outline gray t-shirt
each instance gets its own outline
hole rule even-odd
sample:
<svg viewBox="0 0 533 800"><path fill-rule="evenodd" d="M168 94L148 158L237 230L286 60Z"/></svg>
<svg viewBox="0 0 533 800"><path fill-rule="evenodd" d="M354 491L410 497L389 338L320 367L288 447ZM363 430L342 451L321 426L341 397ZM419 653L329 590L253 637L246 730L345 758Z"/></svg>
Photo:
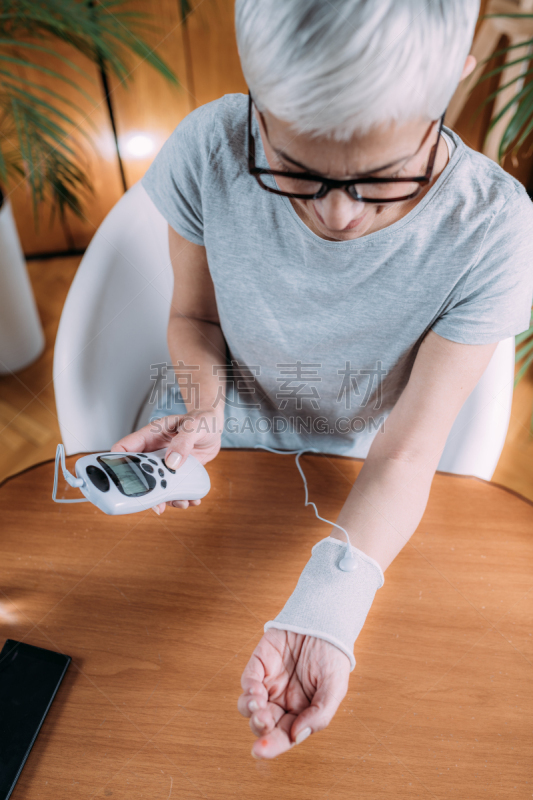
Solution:
<svg viewBox="0 0 533 800"><path fill-rule="evenodd" d="M492 343L520 333L529 327L533 290L533 206L523 186L489 158L466 146L456 133L444 128L454 145L449 162L429 192L405 217L383 229L351 241L333 242L320 238L298 217L289 199L264 191L247 171L247 95L238 93L223 96L194 110L174 130L142 180L143 186L169 224L188 241L205 246L231 371L226 397L223 447L248 447L260 443L283 450L316 447L324 452L350 454L358 441L373 435L394 405L406 385L420 343L430 329L449 340L469 344ZM256 120L252 117L257 166L269 167Z"/></svg>

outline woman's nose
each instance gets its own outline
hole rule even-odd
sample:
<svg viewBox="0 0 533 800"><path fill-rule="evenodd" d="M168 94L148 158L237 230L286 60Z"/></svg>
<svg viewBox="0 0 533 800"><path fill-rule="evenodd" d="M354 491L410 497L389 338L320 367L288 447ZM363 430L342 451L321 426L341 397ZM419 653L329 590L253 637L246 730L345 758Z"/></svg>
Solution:
<svg viewBox="0 0 533 800"><path fill-rule="evenodd" d="M350 222L362 216L365 212L365 204L350 197L345 190L337 189L333 189L322 199L313 201L316 209L324 221L325 225L330 229L340 231L347 227Z"/></svg>

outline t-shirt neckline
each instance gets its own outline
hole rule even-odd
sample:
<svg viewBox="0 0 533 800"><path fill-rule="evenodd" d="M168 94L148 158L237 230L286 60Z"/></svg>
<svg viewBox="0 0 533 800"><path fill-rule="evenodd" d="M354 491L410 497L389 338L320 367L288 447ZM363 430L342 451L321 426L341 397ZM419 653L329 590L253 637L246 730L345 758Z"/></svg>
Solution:
<svg viewBox="0 0 533 800"><path fill-rule="evenodd" d="M294 209L289 198L281 195L271 195L274 199L282 201L293 220L304 232L313 241L327 247L338 248L360 247L368 243L373 243L380 239L393 236L422 212L447 182L451 174L464 154L465 147L460 137L447 127L443 125L442 130L451 138L455 145L455 149L437 180L425 196L409 213L399 220L384 228L356 239L336 242L324 239L313 232L300 218ZM266 157L257 121L253 115L254 137L261 161L257 162L267 164Z"/></svg>

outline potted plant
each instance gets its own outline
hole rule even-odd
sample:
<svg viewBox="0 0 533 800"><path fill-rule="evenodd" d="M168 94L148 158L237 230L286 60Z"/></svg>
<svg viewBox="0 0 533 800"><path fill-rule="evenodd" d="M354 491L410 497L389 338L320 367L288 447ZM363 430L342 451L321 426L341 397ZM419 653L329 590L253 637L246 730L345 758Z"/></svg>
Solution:
<svg viewBox="0 0 533 800"><path fill-rule="evenodd" d="M172 71L150 48L138 32L150 30L146 14L124 8L124 0L0 0L0 122L3 135L0 139L0 375L22 369L40 355L44 346L44 338L8 196L9 183L13 180L26 182L29 187L36 223L38 207L44 201L50 202L52 215L56 212L63 218L67 208L81 217L84 196L94 190L83 165L83 149L69 136L75 126L74 116L83 110L70 97L82 95L96 104L76 83L81 68L54 49L54 42L66 43L97 65L103 80L108 107L107 74L112 73L125 84L129 76L128 56L135 53L177 86L178 80ZM187 0L181 0L182 20L190 10ZM48 84L41 84L32 78L37 73L48 79ZM50 78L54 81L54 88L49 88ZM90 141L90 136L82 130L83 135Z"/></svg>

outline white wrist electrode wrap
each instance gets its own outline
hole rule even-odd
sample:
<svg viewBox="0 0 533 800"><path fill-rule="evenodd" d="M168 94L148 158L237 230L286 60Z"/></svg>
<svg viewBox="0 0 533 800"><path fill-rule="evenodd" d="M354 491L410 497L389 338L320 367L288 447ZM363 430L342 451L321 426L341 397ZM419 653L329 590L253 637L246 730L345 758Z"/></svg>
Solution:
<svg viewBox="0 0 533 800"><path fill-rule="evenodd" d="M377 561L350 544L350 553L357 566L350 571L344 571L339 565L346 555L347 547L341 540L329 536L312 546L312 555L301 575L294 591L277 617L265 624L264 631L274 628L312 636L326 640L340 649L349 658L352 672L356 664L353 652L355 642L363 626L377 591L384 583L383 571Z"/></svg>

